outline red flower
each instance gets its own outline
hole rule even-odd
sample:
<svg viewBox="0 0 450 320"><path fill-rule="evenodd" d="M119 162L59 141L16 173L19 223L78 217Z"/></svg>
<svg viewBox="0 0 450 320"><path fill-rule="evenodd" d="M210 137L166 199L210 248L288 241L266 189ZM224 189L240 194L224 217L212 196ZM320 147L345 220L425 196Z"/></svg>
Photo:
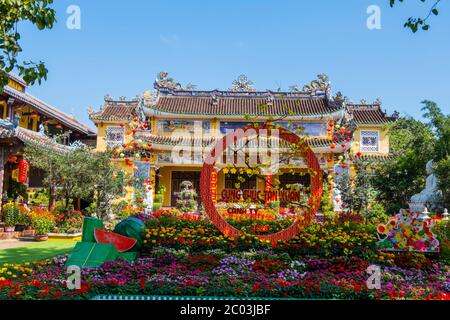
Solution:
<svg viewBox="0 0 450 320"><path fill-rule="evenodd" d="M143 277L140 281L140 284L139 285L141 289L145 289L146 282L144 278Z"/></svg>

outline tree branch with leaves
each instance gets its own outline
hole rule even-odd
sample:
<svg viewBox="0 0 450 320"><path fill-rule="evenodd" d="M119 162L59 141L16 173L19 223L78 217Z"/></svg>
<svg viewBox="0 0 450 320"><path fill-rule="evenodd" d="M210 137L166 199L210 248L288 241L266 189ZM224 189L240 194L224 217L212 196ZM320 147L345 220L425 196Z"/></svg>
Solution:
<svg viewBox="0 0 450 320"><path fill-rule="evenodd" d="M404 27L409 29L414 33L421 29L425 31L429 30L430 26L427 21L433 16L437 16L439 13L438 6L441 1L442 0L433 0L434 2L430 9L425 17L409 17L407 21L405 22ZM390 0L390 8L394 7L395 4L399 2L403 2L403 0ZM422 2L426 2L428 0L419 0Z"/></svg>
<svg viewBox="0 0 450 320"><path fill-rule="evenodd" d="M56 12L51 7L53 0L0 0L0 92L2 92L3 88L8 82L8 74L18 68L19 74L28 84L33 85L36 81L40 84L42 80L47 78L48 71L43 62L41 61L37 63L32 61L27 61L19 62L18 57L22 50L20 43L21 36L18 30L18 24L21 22L31 22L38 30L51 29L56 21Z"/></svg>

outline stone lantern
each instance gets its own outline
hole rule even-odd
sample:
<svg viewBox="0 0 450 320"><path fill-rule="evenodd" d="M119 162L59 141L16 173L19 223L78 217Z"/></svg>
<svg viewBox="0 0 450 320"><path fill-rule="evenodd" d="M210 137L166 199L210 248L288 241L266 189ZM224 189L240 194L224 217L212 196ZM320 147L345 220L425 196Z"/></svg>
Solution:
<svg viewBox="0 0 450 320"><path fill-rule="evenodd" d="M419 219L425 221L427 221L431 219L429 215L429 212L427 208L425 206L425 208L421 215Z"/></svg>
<svg viewBox="0 0 450 320"><path fill-rule="evenodd" d="M443 220L447 221L449 220L449 216L448 209L445 209L443 215Z"/></svg>

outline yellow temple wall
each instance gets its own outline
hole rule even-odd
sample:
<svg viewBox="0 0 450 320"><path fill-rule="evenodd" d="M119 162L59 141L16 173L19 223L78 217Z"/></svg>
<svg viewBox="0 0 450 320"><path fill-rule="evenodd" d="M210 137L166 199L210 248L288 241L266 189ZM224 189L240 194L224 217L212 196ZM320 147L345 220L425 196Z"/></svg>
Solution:
<svg viewBox="0 0 450 320"><path fill-rule="evenodd" d="M369 130L370 131L379 131L379 151L378 153L384 154L388 154L389 152L389 138L388 131L386 130L381 126L361 126L355 131L354 135L354 139L355 143L354 144L353 149L355 153L361 151L361 147L360 143L361 137L361 131Z"/></svg>
<svg viewBox="0 0 450 320"><path fill-rule="evenodd" d="M97 126L98 130L97 139L97 144L96 151L106 151L107 147L106 138L106 131L107 125L103 124L98 124Z"/></svg>

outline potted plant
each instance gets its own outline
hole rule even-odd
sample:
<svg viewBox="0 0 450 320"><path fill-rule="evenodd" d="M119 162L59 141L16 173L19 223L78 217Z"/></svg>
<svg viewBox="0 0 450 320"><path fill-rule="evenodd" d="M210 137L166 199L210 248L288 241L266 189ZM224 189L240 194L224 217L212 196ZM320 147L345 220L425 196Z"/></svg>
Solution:
<svg viewBox="0 0 450 320"><path fill-rule="evenodd" d="M19 210L19 218L17 222L15 230L18 231L23 231L29 229L27 228L31 228L31 215L29 209L28 210L25 208L21 208L23 209Z"/></svg>
<svg viewBox="0 0 450 320"><path fill-rule="evenodd" d="M50 233L53 229L55 225L55 218L50 212L47 211L38 213L34 212L32 214L32 226L35 231L35 240L38 241L44 241L48 240L48 233Z"/></svg>
<svg viewBox="0 0 450 320"><path fill-rule="evenodd" d="M15 227L19 220L20 214L19 208L16 203L11 202L6 204L3 207L3 214L5 229L6 232L13 232L15 231Z"/></svg>

